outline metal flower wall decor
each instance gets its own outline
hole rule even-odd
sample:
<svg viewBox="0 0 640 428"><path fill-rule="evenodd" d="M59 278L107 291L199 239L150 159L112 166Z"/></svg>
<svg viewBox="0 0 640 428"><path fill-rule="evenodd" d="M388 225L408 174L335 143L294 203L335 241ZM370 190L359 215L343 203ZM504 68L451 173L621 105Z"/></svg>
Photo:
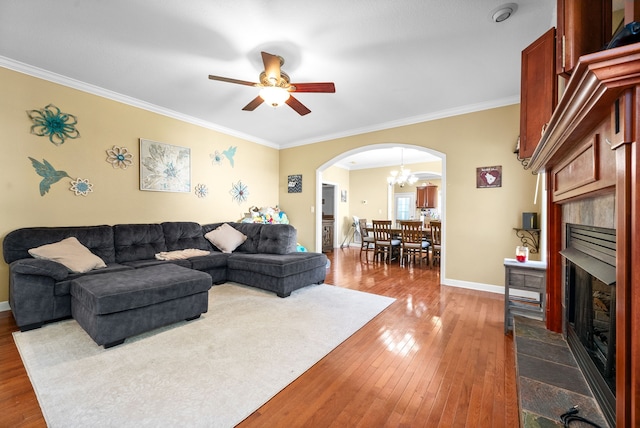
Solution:
<svg viewBox="0 0 640 428"><path fill-rule="evenodd" d="M133 155L129 153L127 148L123 147L119 147L114 145L111 149L106 150L107 156L108 154L106 161L112 164L112 166L114 169L118 168L125 169L133 163L132 161Z"/></svg>
<svg viewBox="0 0 640 428"><path fill-rule="evenodd" d="M249 194L248 187L239 180L237 183L232 183L232 188L229 193L232 195L232 199L240 205L242 202L246 202Z"/></svg>
<svg viewBox="0 0 640 428"><path fill-rule="evenodd" d="M197 197L202 198L206 197L208 194L208 189L206 185L201 183L196 185L194 190Z"/></svg>
<svg viewBox="0 0 640 428"><path fill-rule="evenodd" d="M71 185L70 190L74 192L76 196L86 196L93 191L93 184L90 183L88 179L77 178L77 179L71 181Z"/></svg>
<svg viewBox="0 0 640 428"><path fill-rule="evenodd" d="M40 136L47 136L51 142L57 146L63 144L67 138L72 139L80 138L80 132L76 129L77 119L74 115L63 112L53 104L49 104L40 110L31 110L27 111L28 117L32 120L31 133Z"/></svg>

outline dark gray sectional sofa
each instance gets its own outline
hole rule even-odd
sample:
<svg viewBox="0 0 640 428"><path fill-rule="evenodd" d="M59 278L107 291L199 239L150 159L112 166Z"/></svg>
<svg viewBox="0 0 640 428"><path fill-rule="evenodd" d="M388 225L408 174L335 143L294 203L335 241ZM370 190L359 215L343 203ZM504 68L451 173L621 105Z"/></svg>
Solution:
<svg viewBox="0 0 640 428"><path fill-rule="evenodd" d="M248 237L246 241L231 253L222 253L203 236L224 223L202 224L191 222L167 222L158 224L127 224L74 227L38 227L17 229L7 234L3 242L4 259L10 266L10 305L18 327L23 331L39 327L47 322L70 317L72 313L71 306L71 288L74 280L89 275L108 275L125 271L170 263L209 274L214 285L231 281L275 292L279 297L288 297L294 290L316 283L322 283L326 275L327 257L322 253L296 252L297 232L293 226L281 224L227 223ZM29 249L60 241L69 237L74 237L106 263L107 267L83 273L72 273L62 264L49 260L35 259L28 254ZM164 261L154 258L157 253L185 249L197 249L211 251L208 255L179 260Z"/></svg>

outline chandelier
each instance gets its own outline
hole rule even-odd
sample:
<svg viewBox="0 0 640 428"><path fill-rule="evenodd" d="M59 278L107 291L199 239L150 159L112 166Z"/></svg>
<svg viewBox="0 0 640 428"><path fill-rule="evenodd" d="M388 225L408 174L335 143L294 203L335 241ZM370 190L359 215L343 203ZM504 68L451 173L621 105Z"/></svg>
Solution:
<svg viewBox="0 0 640 428"><path fill-rule="evenodd" d="M404 167L404 163L403 156L404 152L401 148L401 162L400 171L394 170L390 171L390 175L387 179L388 184L393 185L399 185L399 187L404 187L406 183L412 185L419 180L415 175L411 174L410 169Z"/></svg>

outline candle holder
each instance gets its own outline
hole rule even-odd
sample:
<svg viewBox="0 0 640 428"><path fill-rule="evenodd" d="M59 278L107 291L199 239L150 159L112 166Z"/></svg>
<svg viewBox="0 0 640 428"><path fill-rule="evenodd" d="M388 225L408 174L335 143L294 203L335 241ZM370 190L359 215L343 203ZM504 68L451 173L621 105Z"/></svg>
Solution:
<svg viewBox="0 0 640 428"><path fill-rule="evenodd" d="M516 249L516 260L523 263L528 261L529 252L529 248L525 246L517 246Z"/></svg>

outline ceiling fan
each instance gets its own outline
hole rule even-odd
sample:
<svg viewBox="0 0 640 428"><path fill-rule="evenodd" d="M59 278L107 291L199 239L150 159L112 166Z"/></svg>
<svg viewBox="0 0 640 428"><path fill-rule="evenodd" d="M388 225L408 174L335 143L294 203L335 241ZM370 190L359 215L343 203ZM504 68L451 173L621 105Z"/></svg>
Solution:
<svg viewBox="0 0 640 428"><path fill-rule="evenodd" d="M277 107L285 103L301 115L305 115L312 112L298 100L290 94L296 92L335 93L335 86L333 82L299 83L291 83L288 75L280 69L285 60L282 57L264 52L261 52L263 62L265 67L259 78L259 83L252 82L212 75L208 79L238 84L260 88L260 94L245 106L242 110L248 111L252 111L266 101L270 106Z"/></svg>

